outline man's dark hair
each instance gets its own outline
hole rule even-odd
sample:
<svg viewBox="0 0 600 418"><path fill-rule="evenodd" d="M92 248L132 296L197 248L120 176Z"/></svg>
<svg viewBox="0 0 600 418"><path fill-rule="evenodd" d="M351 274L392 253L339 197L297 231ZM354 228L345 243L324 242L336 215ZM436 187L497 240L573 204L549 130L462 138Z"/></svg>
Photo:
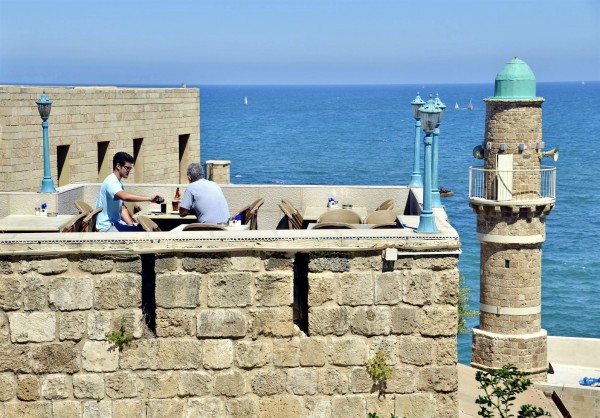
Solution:
<svg viewBox="0 0 600 418"><path fill-rule="evenodd" d="M203 169L201 165L197 163L192 163L188 166L187 170L187 174L190 178L192 183L196 181L204 178L204 173Z"/></svg>
<svg viewBox="0 0 600 418"><path fill-rule="evenodd" d="M129 154L125 152L118 152L114 155L113 160L113 170L115 170L118 163L122 168L125 164L125 162L134 163L134 157Z"/></svg>

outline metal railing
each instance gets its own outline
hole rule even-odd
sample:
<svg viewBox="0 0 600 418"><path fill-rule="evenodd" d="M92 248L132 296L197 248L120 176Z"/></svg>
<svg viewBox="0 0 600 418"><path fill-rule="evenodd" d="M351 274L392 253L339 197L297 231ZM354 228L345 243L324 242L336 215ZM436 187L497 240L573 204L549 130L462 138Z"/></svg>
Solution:
<svg viewBox="0 0 600 418"><path fill-rule="evenodd" d="M469 198L476 198L494 201L524 201L550 198L555 200L556 194L556 167L550 166L543 166L539 169L505 170L487 169L480 167L469 167Z"/></svg>

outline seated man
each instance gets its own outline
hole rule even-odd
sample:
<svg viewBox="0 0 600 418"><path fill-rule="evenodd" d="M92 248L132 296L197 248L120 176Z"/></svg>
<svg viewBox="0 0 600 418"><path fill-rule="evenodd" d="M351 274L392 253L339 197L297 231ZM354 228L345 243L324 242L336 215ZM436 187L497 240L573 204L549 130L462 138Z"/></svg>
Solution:
<svg viewBox="0 0 600 418"><path fill-rule="evenodd" d="M113 173L107 176L101 186L95 206L95 208L102 207L102 212L99 213L96 220L96 227L100 232L135 231L142 231L141 226L134 222L129 212L122 201L131 202L141 202L146 201L159 203L164 200L160 195L145 196L137 195L123 191L124 187L120 180L123 178L127 179L133 167L133 157L129 154L125 152L117 152L113 158Z"/></svg>
<svg viewBox="0 0 600 418"><path fill-rule="evenodd" d="M204 223L221 224L227 224L230 216L227 202L219 185L211 181L204 179L204 172L201 166L196 163L191 163L187 169L187 178L190 183L185 192L182 200L179 206L179 215L183 217L194 211L198 219L198 222Z"/></svg>

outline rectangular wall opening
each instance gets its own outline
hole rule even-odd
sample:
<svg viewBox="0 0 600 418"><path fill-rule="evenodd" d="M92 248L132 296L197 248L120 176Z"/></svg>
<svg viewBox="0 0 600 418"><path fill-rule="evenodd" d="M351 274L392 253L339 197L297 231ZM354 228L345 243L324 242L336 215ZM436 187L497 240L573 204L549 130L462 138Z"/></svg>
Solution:
<svg viewBox="0 0 600 418"><path fill-rule="evenodd" d="M97 143L97 164L98 178L98 182L103 182L106 177L111 173L112 169L112 158L108 157L108 152L110 141L101 141Z"/></svg>
<svg viewBox="0 0 600 418"><path fill-rule="evenodd" d="M69 155L69 151L70 145L61 145L57 147L57 161L58 187L63 186L69 184L71 181L70 166Z"/></svg>
<svg viewBox="0 0 600 418"><path fill-rule="evenodd" d="M309 254L297 253L293 265L294 276L293 281L293 318L294 322L299 328L303 332L308 335L309 334L308 325L309 324L308 317L308 293L309 289L308 280L308 276Z"/></svg>
<svg viewBox="0 0 600 418"><path fill-rule="evenodd" d="M133 151L134 163L135 167L133 171L134 177L133 179L135 183L144 183L144 163L143 142L143 138L134 138L133 141Z"/></svg>
<svg viewBox="0 0 600 418"><path fill-rule="evenodd" d="M189 158L189 134L185 134L183 135L179 135L179 183L186 184L187 182L187 167L190 163Z"/></svg>
<svg viewBox="0 0 600 418"><path fill-rule="evenodd" d="M155 266L156 254L141 254L142 269L141 273L142 285L141 306L144 319L146 325L151 332L156 336L156 308L155 295L156 279Z"/></svg>

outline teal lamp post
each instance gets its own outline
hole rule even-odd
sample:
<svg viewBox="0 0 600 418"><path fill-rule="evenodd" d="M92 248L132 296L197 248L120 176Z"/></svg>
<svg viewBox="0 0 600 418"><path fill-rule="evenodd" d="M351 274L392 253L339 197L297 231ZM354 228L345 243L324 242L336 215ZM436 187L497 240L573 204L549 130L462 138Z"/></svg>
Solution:
<svg viewBox="0 0 600 418"><path fill-rule="evenodd" d="M425 104L418 92L416 97L411 103L413 117L415 118L415 132L414 151L413 170L409 184L409 187L423 187L422 177L420 169L420 150L419 146L420 138L421 123L420 119L419 108Z"/></svg>
<svg viewBox="0 0 600 418"><path fill-rule="evenodd" d="M432 207L442 207L438 181L438 161L439 135L440 131L439 126L441 123L446 106L440 99L438 94L436 94L436 98L434 100L434 104L437 108L441 110L439 118L439 122L435 128L433 132L432 151L432 178L431 176L432 184Z"/></svg>
<svg viewBox="0 0 600 418"><path fill-rule="evenodd" d="M425 133L424 144L424 177L423 181L424 185L423 194L423 207L421 213L417 230L419 232L438 232L432 209L431 198L432 178L431 180L432 160L432 135L439 123L441 115L441 110L435 106L434 100L430 98L425 105L419 108L421 123L422 121L422 128Z"/></svg>
<svg viewBox="0 0 600 418"><path fill-rule="evenodd" d="M47 121L50 115L52 102L46 95L45 90L44 91L40 98L36 103L38 108L39 113L42 119L43 137L44 175L41 185L40 193L52 193L56 192L51 175L50 154L49 148L48 127L48 123Z"/></svg>

